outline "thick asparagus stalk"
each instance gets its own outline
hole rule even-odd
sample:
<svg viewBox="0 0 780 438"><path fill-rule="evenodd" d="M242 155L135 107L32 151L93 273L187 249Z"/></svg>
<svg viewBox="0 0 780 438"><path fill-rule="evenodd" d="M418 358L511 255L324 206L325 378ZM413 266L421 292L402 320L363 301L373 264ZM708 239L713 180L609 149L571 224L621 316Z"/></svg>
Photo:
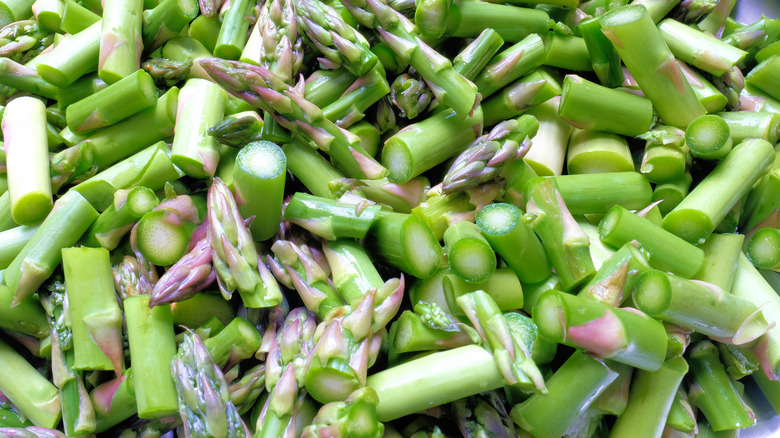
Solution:
<svg viewBox="0 0 780 438"><path fill-rule="evenodd" d="M67 87L85 74L96 70L98 65L102 25L102 21L98 21L85 29L67 37L50 52L46 54L45 59L38 64L36 68L39 75L48 82L58 87Z"/></svg>
<svg viewBox="0 0 780 438"><path fill-rule="evenodd" d="M658 24L661 35L675 57L699 69L720 77L729 72L736 66L740 66L748 55L747 52L726 43L713 36L693 28L673 19L669 18Z"/></svg>
<svg viewBox="0 0 780 438"><path fill-rule="evenodd" d="M615 9L603 15L600 20L604 33L613 43L625 65L634 77L644 93L651 101L665 123L684 129L693 119L704 114L705 110L682 75L678 66L647 10L643 6L633 4Z"/></svg>
<svg viewBox="0 0 780 438"><path fill-rule="evenodd" d="M189 79L181 91L178 102L175 132L172 147L172 159L174 163L190 176L197 178L206 178L214 175L219 160L218 145L215 139L207 134L207 130L216 123L223 119L226 93L216 85L203 79Z"/></svg>
<svg viewBox="0 0 780 438"><path fill-rule="evenodd" d="M100 41L100 51L98 73L103 80L110 84L134 73L140 68L140 54L142 50L141 32L142 22L143 0L127 0L125 1L111 1L105 5L102 17L102 29Z"/></svg>
<svg viewBox="0 0 780 438"><path fill-rule="evenodd" d="M456 275L469 282L478 283L485 281L496 271L496 256L493 249L482 234L481 229L473 223L468 221L462 221L447 228L443 236L449 266Z"/></svg>
<svg viewBox="0 0 780 438"><path fill-rule="evenodd" d="M40 427L52 428L56 427L60 420L61 411L60 397L58 389L42 375L26 360L6 343L0 339L0 363L5 370L14 370L14 373L2 373L0 380L0 391L27 417L36 425Z"/></svg>
<svg viewBox="0 0 780 438"><path fill-rule="evenodd" d="M419 278L427 278L434 275L442 259L442 249L430 226L421 218L413 214L406 214L390 212L379 212L369 231L370 240L369 248L389 263L397 267L406 273Z"/></svg>
<svg viewBox="0 0 780 438"><path fill-rule="evenodd" d="M278 231L282 215L282 202L286 174L287 160L283 150L275 144L267 141L252 142L241 149L236 158L236 165L233 172L233 178L239 210L244 217L254 216L250 229L255 240L262 241L269 239Z"/></svg>
<svg viewBox="0 0 780 438"><path fill-rule="evenodd" d="M10 101L2 118L2 126L8 172L8 191L10 195L11 216L18 225L34 225L41 222L50 212L53 206L51 185L49 175L47 150L45 104L34 97L21 97Z"/></svg>
<svg viewBox="0 0 780 438"><path fill-rule="evenodd" d="M581 174L623 172L629 172L634 170L634 164L628 144L624 137L609 133L587 130L576 129L572 132L567 150L566 165L568 174Z"/></svg>
<svg viewBox="0 0 780 438"><path fill-rule="evenodd" d="M309 195L298 191L291 199L285 208L285 220L296 224L325 239L333 239L349 237L356 238L364 238L382 207L375 205L358 206Z"/></svg>

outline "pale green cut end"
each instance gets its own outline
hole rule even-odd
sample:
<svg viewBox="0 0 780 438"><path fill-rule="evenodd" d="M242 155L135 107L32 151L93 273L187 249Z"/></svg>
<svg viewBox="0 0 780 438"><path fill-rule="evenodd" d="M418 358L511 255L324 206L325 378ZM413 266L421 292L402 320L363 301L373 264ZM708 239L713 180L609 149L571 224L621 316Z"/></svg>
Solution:
<svg viewBox="0 0 780 438"><path fill-rule="evenodd" d="M284 173L287 167L287 158L283 151L279 146L272 142L263 140L250 143L241 149L236 158L236 164L245 173L259 179L270 179L275 178Z"/></svg>
<svg viewBox="0 0 780 438"><path fill-rule="evenodd" d="M681 238L695 245L703 243L715 227L708 216L704 213L698 210L692 209L675 209L666 215L662 222L663 228Z"/></svg>
<svg viewBox="0 0 780 438"><path fill-rule="evenodd" d="M503 235L508 233L515 229L517 224L521 218L521 212L519 208L511 204L497 203L487 205L481 209L476 218L476 223L484 234L496 236Z"/></svg>
<svg viewBox="0 0 780 438"><path fill-rule="evenodd" d="M722 118L716 115L704 115L692 121L686 130L685 139L686 143L693 153L712 153L722 148L728 141L730 137L730 130L726 121Z"/></svg>
<svg viewBox="0 0 780 438"><path fill-rule="evenodd" d="M489 245L485 245L484 242L476 239L462 239L450 254L449 261L451 267L456 274L468 282L473 283L478 283L486 280L495 272L496 264L496 258L494 253Z"/></svg>
<svg viewBox="0 0 780 438"><path fill-rule="evenodd" d="M46 217L52 209L53 205L52 196L42 192L32 192L24 195L12 203L11 213L13 221L20 225L35 225L41 223Z"/></svg>
<svg viewBox="0 0 780 438"><path fill-rule="evenodd" d="M746 254L748 258L756 267L764 269L774 269L780 262L780 230L773 228L762 228L754 234L747 246Z"/></svg>
<svg viewBox="0 0 780 438"><path fill-rule="evenodd" d="M633 294L633 298L634 302L639 309L650 316L660 315L667 310L670 304L671 294L671 285L666 274L656 270L652 270L643 274L640 278L637 286Z"/></svg>

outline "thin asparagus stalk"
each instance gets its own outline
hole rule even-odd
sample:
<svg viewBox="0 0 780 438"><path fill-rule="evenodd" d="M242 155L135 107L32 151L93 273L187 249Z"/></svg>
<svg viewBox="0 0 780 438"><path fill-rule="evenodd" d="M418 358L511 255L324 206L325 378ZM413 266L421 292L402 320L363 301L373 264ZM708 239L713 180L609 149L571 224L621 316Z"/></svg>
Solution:
<svg viewBox="0 0 780 438"><path fill-rule="evenodd" d="M537 35L533 34L526 37L494 56L478 75L474 78L474 82L483 98L490 96L503 87L538 68L543 64L546 52L543 40Z"/></svg>
<svg viewBox="0 0 780 438"><path fill-rule="evenodd" d="M583 38L562 33L554 30L547 33L545 40L545 45L547 52L547 56L545 60L545 65L578 72L588 72L592 71L592 64L590 59L587 45Z"/></svg>
<svg viewBox="0 0 780 438"><path fill-rule="evenodd" d="M59 390L43 376L26 360L5 342L0 339L0 362L4 370L14 370L14 373L3 373L0 379L0 391L28 418L37 426L51 428L57 427L61 415Z"/></svg>
<svg viewBox="0 0 780 438"><path fill-rule="evenodd" d="M714 431L720 431L746 427L755 424L756 418L751 408L745 404L727 375L723 366L719 361L717 347L709 341L701 341L692 347L690 358L690 367L694 382L689 390L689 397L692 403L700 409L707 419Z"/></svg>
<svg viewBox="0 0 780 438"><path fill-rule="evenodd" d="M72 349L63 353L57 332L53 330L52 339L52 380L59 389L61 405L63 429L68 435L75 436L93 433L96 426L95 415L90 398L85 386L82 372L74 371L71 366L74 355Z"/></svg>
<svg viewBox="0 0 780 438"><path fill-rule="evenodd" d="M234 290L238 290L246 307L255 308L276 306L281 302L282 296L276 281L260 259L249 231L246 227L232 195L225 185L217 177L209 190L208 203L209 239L211 243L213 263L218 275L218 283L223 296L229 298Z"/></svg>
<svg viewBox="0 0 780 438"><path fill-rule="evenodd" d="M701 242L714 230L737 200L746 194L750 187L770 168L774 155L770 144L763 139L749 139L737 145L727 157L700 183L690 193L677 207L666 215L663 221L664 228L690 242ZM701 203L706 198L706 206Z"/></svg>
<svg viewBox="0 0 780 438"><path fill-rule="evenodd" d="M456 300L461 296L474 291L481 290L488 294L495 302L501 311L509 311L519 309L523 307L523 298L522 287L519 279L511 268L498 268L487 280L478 283L468 282L455 274L449 273L444 276L442 287L449 308L453 310L453 314L460 316L462 312L457 305Z"/></svg>
<svg viewBox="0 0 780 438"><path fill-rule="evenodd" d="M41 222L50 212L53 206L51 185L49 179L47 144L45 134L46 124L45 107L42 101L32 97L21 97L10 101L2 119L2 126L8 172L8 191L10 195L11 215L15 223L22 225L33 225Z"/></svg>
<svg viewBox="0 0 780 438"><path fill-rule="evenodd" d="M95 221L85 237L85 242L91 246L101 246L109 250L115 249L128 231L147 213L151 211L159 204L159 200L152 190L146 187L140 186L127 191L116 192L114 201Z"/></svg>
<svg viewBox="0 0 780 438"><path fill-rule="evenodd" d="M448 28L445 35L455 37L476 37L486 26L487 22L491 28L496 30L503 39L508 42L518 42L530 35L543 34L553 25L548 14L541 9L522 7L505 4L492 3L470 0L459 0L453 2L448 15Z"/></svg>
<svg viewBox="0 0 780 438"><path fill-rule="evenodd" d="M449 227L444 233L443 238L450 268L457 275L468 282L477 283L483 282L494 274L496 267L496 257L493 249L482 234L481 229L473 223L468 221L462 221Z"/></svg>
<svg viewBox="0 0 780 438"><path fill-rule="evenodd" d="M442 259L442 249L429 225L421 218L413 214L406 214L390 212L380 212L369 230L370 242L370 249L384 260L406 273L419 278L427 278L434 275Z"/></svg>
<svg viewBox="0 0 780 438"><path fill-rule="evenodd" d="M95 219L98 215L95 210L83 196L74 191L69 191L56 202L52 212L42 224L33 237L5 271L4 276L5 283L13 294L12 306L18 305L35 292L38 287L52 274L61 261L61 249L74 245Z"/></svg>
<svg viewBox="0 0 780 438"><path fill-rule="evenodd" d="M606 172L589 174L560 175L547 178L540 177L529 180L537 183L547 179L553 180L560 195L572 215L598 213L605 213L615 205L620 205L628 209L640 209L646 207L651 201L652 193L649 183L638 172Z"/></svg>
<svg viewBox="0 0 780 438"><path fill-rule="evenodd" d="M748 52L727 44L715 37L693 28L670 18L658 24L661 35L675 57L699 69L717 76L721 76L731 71L735 66L742 65L744 60L748 56Z"/></svg>
<svg viewBox="0 0 780 438"><path fill-rule="evenodd" d="M581 348L601 359L608 359L650 371L657 371L662 365L666 355L667 335L662 323L644 314L628 311L599 302L557 291L552 290L542 294L534 305L533 318L543 336L547 338L566 345Z"/></svg>
<svg viewBox="0 0 780 438"><path fill-rule="evenodd" d="M634 77L644 93L651 101L665 123L683 129L695 118L704 114L705 110L694 94L690 86L685 82L672 54L668 49L650 15L644 7L634 4L615 9L603 15L600 20L604 33L613 43L626 66Z"/></svg>
<svg viewBox="0 0 780 438"><path fill-rule="evenodd" d="M561 94L559 81L542 69L537 69L503 88L496 94L482 102L485 126L493 126L502 120L519 115L527 110Z"/></svg>
<svg viewBox="0 0 780 438"><path fill-rule="evenodd" d="M299 179L310 192L316 196L328 198L335 198L330 188L330 182L344 177L343 175L324 158L319 152L308 145L296 140L283 146L283 150L287 157L288 169L295 177Z"/></svg>
<svg viewBox="0 0 780 438"><path fill-rule="evenodd" d="M255 6L249 0L237 0L229 2L226 10L214 50L214 56L225 59L238 60L245 46L250 23L247 17L252 15L251 9Z"/></svg>
<svg viewBox="0 0 780 438"><path fill-rule="evenodd" d="M20 90L28 91L41 96L49 98L56 98L58 94L58 88L41 78L35 70L16 62L9 58L0 58L0 84Z"/></svg>
<svg viewBox="0 0 780 438"><path fill-rule="evenodd" d="M589 249L589 238L572 217L552 179L544 179L531 184L526 184L525 195L527 202L526 210L529 215L528 223L543 243L549 260L561 280L561 286L567 291L589 279L596 271L593 265Z"/></svg>
<svg viewBox="0 0 780 438"><path fill-rule="evenodd" d="M284 219L296 224L325 239L351 238L364 238L382 207L375 205L370 205L359 206L343 203L298 192L291 199L285 208Z"/></svg>
<svg viewBox="0 0 780 438"><path fill-rule="evenodd" d="M627 142L623 137L613 134L588 130L575 129L570 137L567 149L566 164L568 174L604 173L619 172L629 172L634 170L634 165L630 150Z"/></svg>
<svg viewBox="0 0 780 438"><path fill-rule="evenodd" d="M65 3L60 24L61 30L68 33L73 34L80 32L101 19L101 16L88 8L72 0L67 0Z"/></svg>
<svg viewBox="0 0 780 438"><path fill-rule="evenodd" d="M731 136L733 141L738 144L747 138L754 137L761 138L775 145L780 137L780 115L768 112L758 112L740 111L738 112L723 112L717 113L728 125Z"/></svg>
<svg viewBox="0 0 780 438"><path fill-rule="evenodd" d="M286 171L287 159L281 148L275 144L267 141L261 141L248 144L239 151L233 173L236 198L242 216L247 217L254 216L250 229L255 240L262 241L269 239L277 232L282 219L282 201Z"/></svg>
<svg viewBox="0 0 780 438"><path fill-rule="evenodd" d="M487 240L508 266L512 268L522 282L529 283L538 283L546 279L550 274L551 268L543 247L538 238L522 218L520 209L513 205L501 203L493 203L481 209L476 218L476 223Z"/></svg>
<svg viewBox="0 0 780 438"><path fill-rule="evenodd" d="M202 79L189 79L181 91L178 102L175 132L172 147L172 159L174 163L190 176L197 178L206 178L214 175L219 159L217 140L207 134L207 130L216 123L223 119L226 93L213 83Z"/></svg>
<svg viewBox="0 0 780 438"><path fill-rule="evenodd" d="M487 28L478 36L457 55L452 61L454 69L469 80L473 80L489 63L493 56L497 54L504 42L503 38L492 28Z"/></svg>
<svg viewBox="0 0 780 438"><path fill-rule="evenodd" d="M591 280L583 286L578 295L585 298L612 306L618 307L631 295L640 276L651 268L648 263L646 254L631 241L620 247L613 255L603 262L599 269Z"/></svg>
<svg viewBox="0 0 780 438"><path fill-rule="evenodd" d="M97 70L100 48L100 41L102 26L102 21L98 21L85 29L64 39L50 52L46 54L45 59L35 67L39 75L45 80L58 87L67 87L85 74Z"/></svg>
<svg viewBox="0 0 780 438"><path fill-rule="evenodd" d="M652 201L659 202L658 208L664 216L674 209L684 198L689 192L692 182L692 177L690 172L684 172L681 176L668 182L656 184L653 194Z"/></svg>
<svg viewBox="0 0 780 438"><path fill-rule="evenodd" d="M601 26L597 18L591 17L580 22L577 27L580 32L587 47L593 69L597 76L601 85L608 87L615 87L621 85L624 80L624 75L618 54L614 46L605 35L601 31Z"/></svg>
<svg viewBox="0 0 780 438"><path fill-rule="evenodd" d="M651 436L659 436L666 423L666 419L676 395L679 386L689 367L684 358L679 357L668 360L658 371L652 372L641 370L636 372L632 379L629 403L625 411L621 414L610 432L610 436L621 437L632 437L647 434Z"/></svg>
<svg viewBox="0 0 780 438"><path fill-rule="evenodd" d="M125 1L113 1L106 4L103 11L102 20L102 28L100 40L100 52L98 68L98 73L103 80L110 84L114 83L136 72L140 67L140 55L142 48L141 33L143 5L143 0L129 0Z"/></svg>
<svg viewBox="0 0 780 438"><path fill-rule="evenodd" d="M700 101L707 111L709 113L722 110L729 102L733 105L738 104L738 96L731 96L727 97L711 82L705 78L702 74L681 61L677 61L685 78ZM735 99L737 102L733 102Z"/></svg>
<svg viewBox="0 0 780 438"><path fill-rule="evenodd" d="M83 135L116 123L155 105L158 97L153 80L149 74L142 70L137 70L96 93L68 106L66 110L66 118L68 126L73 133Z"/></svg>

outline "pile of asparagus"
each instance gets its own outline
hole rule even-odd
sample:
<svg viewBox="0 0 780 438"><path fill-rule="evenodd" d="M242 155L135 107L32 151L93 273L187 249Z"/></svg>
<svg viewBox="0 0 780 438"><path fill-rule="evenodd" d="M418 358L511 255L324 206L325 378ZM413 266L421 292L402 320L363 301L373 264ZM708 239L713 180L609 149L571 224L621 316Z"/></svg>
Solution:
<svg viewBox="0 0 780 438"><path fill-rule="evenodd" d="M753 381L780 414L780 162L775 151L780 129L780 20L765 17L746 25L729 18L737 0L519 0L506 3L472 0L0 0L0 86L3 146L0 150L0 435L12 437L106 436L269 437L638 437L734 436L758 420L743 391Z"/></svg>

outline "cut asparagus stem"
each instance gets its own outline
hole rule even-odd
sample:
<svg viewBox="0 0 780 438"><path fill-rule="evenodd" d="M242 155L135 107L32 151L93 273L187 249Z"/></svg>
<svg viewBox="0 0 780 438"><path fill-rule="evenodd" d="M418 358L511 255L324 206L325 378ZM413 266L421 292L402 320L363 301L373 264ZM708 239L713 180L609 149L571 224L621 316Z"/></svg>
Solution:
<svg viewBox="0 0 780 438"><path fill-rule="evenodd" d="M651 222L649 219L641 217L620 206L616 206L609 210L599 224L599 234L602 241L617 248L633 240L637 240L649 254L649 263L657 269L670 271L689 278L695 275L703 265L704 259L703 251Z"/></svg>
<svg viewBox="0 0 780 438"><path fill-rule="evenodd" d="M523 298L522 287L519 279L511 268L499 268L486 280L479 283L470 283L456 275L450 273L445 275L443 281L442 286L449 308L452 309L454 314L461 315L462 311L457 305L456 299L470 292L481 290L489 295L500 309L505 312L519 309L523 307Z"/></svg>
<svg viewBox="0 0 780 438"><path fill-rule="evenodd" d="M748 138L753 137L761 138L775 145L780 137L780 115L768 112L755 112L742 111L738 112L723 112L717 113L728 125L733 142L738 144Z"/></svg>
<svg viewBox="0 0 780 438"><path fill-rule="evenodd" d="M705 261L698 273L694 277L694 279L706 282L721 288L724 291L731 291L739 257L742 252L742 248L744 240L744 236L739 234L722 234L712 233L704 243L699 246L705 252Z"/></svg>
<svg viewBox="0 0 780 438"><path fill-rule="evenodd" d="M62 260L61 249L73 246L97 217L97 213L85 198L75 191L69 191L56 202L52 212L42 224L33 237L9 266L4 273L4 281L13 294L14 298L11 305L17 305L33 294L38 287L51 275Z"/></svg>
<svg viewBox="0 0 780 438"><path fill-rule="evenodd" d="M755 424L756 418L751 408L747 406L735 389L734 384L729 378L723 366L719 360L717 347L709 341L701 341L692 347L690 358L690 366L693 382L689 391L689 396L692 403L702 411L714 431L721 431L742 428Z"/></svg>
<svg viewBox="0 0 780 438"><path fill-rule="evenodd" d="M560 175L563 170L567 144L573 129L571 125L562 120L558 115L560 97L555 97L525 112L536 117L539 123L539 129L536 136L532 138L532 144L534 145L524 159L531 167L537 175L542 176Z"/></svg>
<svg viewBox="0 0 780 438"><path fill-rule="evenodd" d="M612 41L625 65L634 77L644 93L651 101L665 123L684 129L694 118L705 114L705 109L682 76L679 67L646 9L639 5L634 4L615 9L603 15L600 20L604 34Z"/></svg>
<svg viewBox="0 0 780 438"><path fill-rule="evenodd" d="M495 272L496 264L496 256L488 241L483 237L480 228L472 222L462 221L449 227L445 232L443 238L448 259L449 265L455 274L468 282L477 283L485 281Z"/></svg>
<svg viewBox="0 0 780 438"><path fill-rule="evenodd" d="M283 150L287 158L288 169L310 192L316 196L328 198L333 198L337 197L331 191L329 182L343 178L343 175L332 165L315 149L295 139L294 141L283 146Z"/></svg>
<svg viewBox="0 0 780 438"><path fill-rule="evenodd" d="M159 200L151 189L142 186L133 188L129 192L117 193L113 203L103 212L93 224L85 237L85 243L91 246L101 246L109 250L113 250L119 245L120 241L131 228L147 213L151 211L159 204Z"/></svg>
<svg viewBox="0 0 780 438"><path fill-rule="evenodd" d="M612 88L621 85L625 79L622 67L618 53L613 45L601 30L601 26L597 18L591 17L580 22L577 27L580 32L587 47L593 69L597 76L601 85Z"/></svg>
<svg viewBox="0 0 780 438"><path fill-rule="evenodd" d="M484 121L484 126L493 126L501 121L521 114L527 110L561 94L561 89L558 80L542 69L537 69L503 88L496 94L482 102Z"/></svg>
<svg viewBox="0 0 780 438"><path fill-rule="evenodd" d="M651 203L652 192L649 183L638 172L606 172L600 173L573 175L561 175L550 177L554 182L564 202L572 215L600 213L605 213L615 205L621 205L627 209L642 209ZM541 182L545 177L541 177L530 180L536 183Z"/></svg>
<svg viewBox="0 0 780 438"><path fill-rule="evenodd" d="M535 34L544 34L552 25L549 15L541 9L518 7L513 5L483 2L471 0L459 0L453 2L448 15L448 28L445 36L462 37L476 37L485 27L485 23L490 23L490 27L494 28L506 42L516 42Z"/></svg>
<svg viewBox="0 0 780 438"><path fill-rule="evenodd" d="M63 267L73 334L74 357L73 368L80 370L88 369L113 370L117 376L121 375L124 367L122 349L122 315L116 297L108 251L102 248L79 247L62 249Z"/></svg>
<svg viewBox="0 0 780 438"><path fill-rule="evenodd" d="M650 100L599 85L575 75L567 75L563 83L561 98L558 111L560 117L577 128L611 132L628 136L636 136L648 131L653 121L653 106Z"/></svg>
<svg viewBox="0 0 780 438"><path fill-rule="evenodd" d="M14 370L14 373L4 373L0 379L0 391L28 418L36 425L40 427L53 428L59 423L61 414L59 390L43 376L26 360L6 343L0 339L0 362L4 370Z"/></svg>
<svg viewBox="0 0 780 438"><path fill-rule="evenodd" d="M10 101L2 118L2 126L8 172L8 193L10 194L11 216L16 223L22 225L33 225L41 222L51 211L53 203L48 164L48 150L46 138L46 123L45 106L43 102L33 97L21 97Z"/></svg>
<svg viewBox="0 0 780 438"><path fill-rule="evenodd" d="M492 28L487 28L457 55L453 60L453 68L469 80L473 80L487 65L496 53L497 54L504 42L503 38Z"/></svg>
<svg viewBox="0 0 780 438"><path fill-rule="evenodd" d="M588 280L596 271L593 265L589 248L589 238L573 218L562 198L553 179L541 179L525 185L525 198L527 202L528 223L543 243L547 256L561 281L562 288L567 291Z"/></svg>
<svg viewBox="0 0 780 438"><path fill-rule="evenodd" d="M568 174L584 174L618 172L629 172L634 170L633 159L627 142L623 137L613 134L588 130L576 129L572 132L567 150L566 165Z"/></svg>
<svg viewBox="0 0 780 438"><path fill-rule="evenodd" d="M621 437L632 437L638 434L651 433L656 436L661 434L666 423L667 416L677 393L678 388L689 367L685 360L679 356L666 362L658 371L652 372L640 370L635 373L632 378L629 402L625 411L621 414L610 432L610 436Z"/></svg>
<svg viewBox="0 0 780 438"><path fill-rule="evenodd" d="M765 269L778 270L780 263L780 256L777 252L777 245L780 240L780 230L768 227L757 230L747 244L746 254L751 263L758 268Z"/></svg>
<svg viewBox="0 0 780 438"><path fill-rule="evenodd" d="M773 55L762 62L751 70L745 78L745 83L757 88L775 99L780 99L780 88L773 83L771 78L775 75L780 65L780 56L776 55Z"/></svg>
<svg viewBox="0 0 780 438"><path fill-rule="evenodd" d="M150 52L161 46L168 41L179 35L186 26L194 19L198 12L197 3L193 0L164 0L154 7L143 12L143 27L141 35L143 40L144 52Z"/></svg>
<svg viewBox="0 0 780 438"><path fill-rule="evenodd" d="M655 371L662 367L666 354L667 335L662 323L644 314L614 307L584 298L552 290L542 294L534 305L533 318L543 336L551 340L571 346L581 348L600 359L609 359L645 370Z"/></svg>
<svg viewBox="0 0 780 438"><path fill-rule="evenodd" d="M275 144L267 141L249 143L238 152L233 175L237 201L240 205L239 210L244 217L254 216L250 229L255 240L262 241L269 239L278 231L282 215L282 202L286 172L287 159L281 148Z"/></svg>
<svg viewBox="0 0 780 438"><path fill-rule="evenodd" d="M11 304L13 296L8 287L4 285L0 285L0 327L38 338L44 338L50 335L45 313L38 299L28 299L11 309Z"/></svg>
<svg viewBox="0 0 780 438"><path fill-rule="evenodd" d="M420 216L390 212L379 212L369 231L370 243L370 248L384 260L412 276L424 279L434 275L439 266L442 256L442 248L430 227Z"/></svg>
<svg viewBox="0 0 780 438"><path fill-rule="evenodd" d="M525 283L538 283L550 276L551 268L547 256L541 243L527 224L523 220L521 210L512 204L494 203L482 208L476 218L476 222L487 240L508 266L514 270L520 280Z"/></svg>
<svg viewBox="0 0 780 438"><path fill-rule="evenodd" d="M127 0L125 1L112 1L105 5L102 17L102 29L100 41L100 52L98 68L98 73L103 80L110 84L114 83L136 72L140 67L140 55L142 48L141 33L143 5L143 0Z"/></svg>
<svg viewBox="0 0 780 438"><path fill-rule="evenodd" d="M386 141L382 153L382 163L390 172L389 179L396 183L404 183L461 152L482 133L482 111L479 106L474 112L473 116L462 118L452 110L444 110L420 122L408 126L397 133Z"/></svg>
<svg viewBox="0 0 780 438"><path fill-rule="evenodd" d="M219 160L218 145L215 139L207 134L207 130L216 123L222 120L224 116L224 108L227 95L222 89L213 83L202 79L189 79L181 91L178 102L175 132L172 147L172 159L174 163L190 176L197 178L206 178L214 175Z"/></svg>
<svg viewBox="0 0 780 438"><path fill-rule="evenodd" d="M710 284L681 278L671 274L653 270L643 274L640 278L633 296L637 308L658 319L679 325L735 345L741 345L756 339L768 331L771 326L765 317L763 311L747 300L725 292Z"/></svg>
<svg viewBox="0 0 780 438"><path fill-rule="evenodd" d="M674 209L688 194L692 183L692 177L690 173L686 171L677 178L667 182L656 184L653 194L652 202L660 202L657 207L664 216Z"/></svg>
<svg viewBox="0 0 780 438"><path fill-rule="evenodd" d="M731 151L733 143L728 123L717 115L704 115L692 121L686 129L685 138L686 144L694 157L703 159L714 160L723 158Z"/></svg>
<svg viewBox="0 0 780 438"><path fill-rule="evenodd" d="M735 147L708 176L703 179L675 209L668 213L663 221L664 228L690 242L701 243L725 217L729 210L770 168L774 159L774 152L770 144L764 140L753 138L744 141Z"/></svg>
<svg viewBox="0 0 780 438"><path fill-rule="evenodd" d="M631 241L620 247L613 255L603 262L599 269L592 279L582 287L578 296L603 303L611 306L618 307L630 296L641 274L651 269L648 263L646 254Z"/></svg>
<svg viewBox="0 0 780 438"><path fill-rule="evenodd" d="M139 221L136 230L138 250L143 256L153 264L160 266L169 266L178 261L185 253L189 240L189 234L179 215L167 209L165 210L155 210L145 214Z"/></svg>
<svg viewBox="0 0 780 438"><path fill-rule="evenodd" d="M58 87L56 97L58 106L61 110L65 110L69 105L78 101L99 91L109 86L95 73L84 76L67 87Z"/></svg>
<svg viewBox="0 0 780 438"><path fill-rule="evenodd" d="M561 437L583 411L616 379L622 366L617 364L608 365L580 351L575 351L546 383L548 390L547 394L535 394L523 402L514 406L510 413L512 419L524 430L540 438Z"/></svg>
<svg viewBox="0 0 780 438"><path fill-rule="evenodd" d="M66 110L66 118L68 126L73 133L83 135L118 122L155 105L158 98L157 90L151 76L143 70L137 70L96 93L68 106Z"/></svg>
<svg viewBox="0 0 780 438"><path fill-rule="evenodd" d="M699 69L720 77L729 72L736 66L741 65L749 53L737 48L722 41L717 38L672 19L664 19L658 26L662 37L675 57Z"/></svg>
<svg viewBox="0 0 780 438"><path fill-rule="evenodd" d="M88 27L101 19L101 16L92 11L86 7L72 0L69 0L65 2L60 24L61 30L70 34L75 34Z"/></svg>
<svg viewBox="0 0 780 438"><path fill-rule="evenodd" d="M474 78L474 82L483 98L490 96L505 86L518 79L522 76L542 66L545 56L545 47L541 38L537 35L529 35L511 46L495 55L479 74Z"/></svg>
<svg viewBox="0 0 780 438"><path fill-rule="evenodd" d="M375 205L366 205L362 206L343 203L298 192L291 199L285 208L284 219L296 224L323 238L331 240L341 238L364 238L382 207Z"/></svg>
<svg viewBox="0 0 780 438"><path fill-rule="evenodd" d="M686 80L690 85L707 112L710 113L722 110L729 102L730 98L728 98L714 85L699 72L681 61L677 61Z"/></svg>
<svg viewBox="0 0 780 438"><path fill-rule="evenodd" d="M222 25L213 51L215 56L225 59L238 60L245 46L250 23L247 17L252 15L253 3L247 0L236 0L229 3L223 19Z"/></svg>
<svg viewBox="0 0 780 438"><path fill-rule="evenodd" d="M0 61L0 84L8 86L20 90L28 91L48 98L56 98L58 94L58 88L41 78L35 70L20 64L9 58L2 58Z"/></svg>

